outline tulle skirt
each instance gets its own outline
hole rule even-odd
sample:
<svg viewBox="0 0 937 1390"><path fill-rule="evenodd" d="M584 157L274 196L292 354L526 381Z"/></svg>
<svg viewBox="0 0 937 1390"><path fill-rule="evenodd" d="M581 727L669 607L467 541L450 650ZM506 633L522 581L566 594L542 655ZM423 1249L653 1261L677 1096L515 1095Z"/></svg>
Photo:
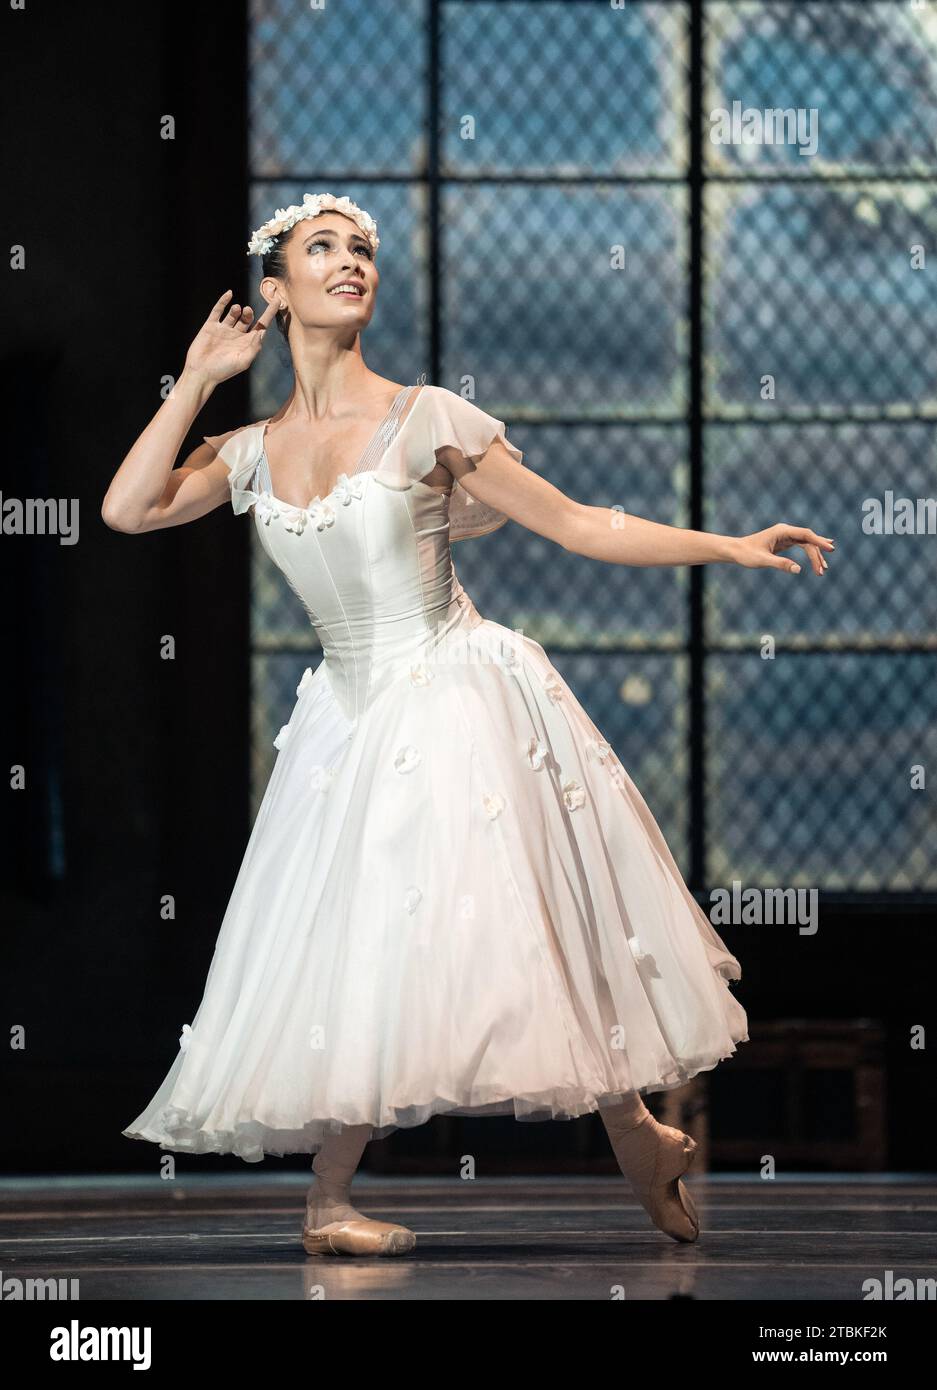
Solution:
<svg viewBox="0 0 937 1390"><path fill-rule="evenodd" d="M742 972L686 886L644 798L539 644L481 618L442 659L403 664L355 720L342 713L324 662L304 676L223 920L200 1006L181 1031L179 1053L150 1104L122 1133L174 1151L232 1153L251 1163L269 1154L312 1153L340 1126L369 1124L375 1138L439 1115L512 1115L521 1120L568 1119L595 1111L629 1091L662 1092L716 1066L748 1038L746 1014L729 987Z"/></svg>

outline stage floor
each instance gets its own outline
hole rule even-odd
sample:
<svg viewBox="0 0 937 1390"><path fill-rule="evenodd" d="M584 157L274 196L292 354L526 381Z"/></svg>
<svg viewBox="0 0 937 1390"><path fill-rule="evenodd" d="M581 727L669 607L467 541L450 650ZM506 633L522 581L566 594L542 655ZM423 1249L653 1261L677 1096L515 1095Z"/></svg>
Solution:
<svg viewBox="0 0 937 1390"><path fill-rule="evenodd" d="M299 1239L308 1173L217 1174L183 1174L170 1181L120 1177L0 1180L0 1267L2 1278L76 1280L79 1300L303 1300L319 1297L347 1299L628 1300L864 1300L867 1280L937 1279L937 1178L914 1175L803 1175L769 1182L726 1176L690 1181L703 1228L695 1245L679 1245L653 1227L621 1178L493 1178L470 1181L357 1175L353 1197L364 1214L404 1223L418 1234L415 1252L396 1259L305 1256Z"/></svg>

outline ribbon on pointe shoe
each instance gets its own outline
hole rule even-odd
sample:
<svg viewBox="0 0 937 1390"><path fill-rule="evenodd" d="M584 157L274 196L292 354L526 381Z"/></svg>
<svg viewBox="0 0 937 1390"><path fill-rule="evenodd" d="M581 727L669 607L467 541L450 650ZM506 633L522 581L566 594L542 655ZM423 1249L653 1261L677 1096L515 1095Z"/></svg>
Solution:
<svg viewBox="0 0 937 1390"><path fill-rule="evenodd" d="M405 1254L416 1245L414 1232L399 1224L367 1218L350 1203L351 1183L372 1130L368 1125L342 1126L340 1131L327 1135L312 1162L314 1181L307 1195L306 1215L302 1230L303 1249L310 1255L338 1254L384 1256Z"/></svg>

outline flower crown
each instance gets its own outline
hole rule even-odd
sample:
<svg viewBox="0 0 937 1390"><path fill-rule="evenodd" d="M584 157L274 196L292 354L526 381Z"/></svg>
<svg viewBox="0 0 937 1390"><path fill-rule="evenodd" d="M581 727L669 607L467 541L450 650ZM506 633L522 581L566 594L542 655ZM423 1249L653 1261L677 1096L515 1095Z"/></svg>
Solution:
<svg viewBox="0 0 937 1390"><path fill-rule="evenodd" d="M313 194L306 193L302 205L293 205L285 209L277 209L275 215L254 232L248 245L248 255L265 255L271 250L277 237L301 220L318 216L323 211L333 211L345 215L355 222L367 237L373 255L379 244L376 222L368 213L361 209L346 196L338 198L328 193Z"/></svg>

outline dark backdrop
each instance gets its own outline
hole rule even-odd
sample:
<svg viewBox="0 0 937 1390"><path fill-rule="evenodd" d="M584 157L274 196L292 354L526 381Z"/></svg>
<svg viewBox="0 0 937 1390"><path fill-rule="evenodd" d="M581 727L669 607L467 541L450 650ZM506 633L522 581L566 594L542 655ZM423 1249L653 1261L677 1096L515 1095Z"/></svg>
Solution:
<svg viewBox="0 0 937 1390"><path fill-rule="evenodd" d="M155 1147L124 1139L119 1132L142 1109L191 1009L192 987L204 970L248 833L248 557L245 533L223 508L189 526L135 537L114 533L100 519L100 505L114 470L161 402L165 378L179 376L188 344L218 294L244 279L245 175L245 16L242 4L60 4L4 14L6 164L4 185L6 241L25 248L26 270L8 273L3 381L9 444L0 463L3 495L76 499L78 544L63 547L54 536L3 536L4 766L25 765L27 790L4 794L4 996L7 1025L26 1027L26 1048L6 1057L7 1124L2 1161L11 1169L89 1168L152 1163ZM190 440L246 417L246 378L238 376L213 395ZM175 895L176 920L160 921L160 898ZM159 657L164 634L175 637L176 660ZM175 139L159 138L165 115L175 119Z"/></svg>

